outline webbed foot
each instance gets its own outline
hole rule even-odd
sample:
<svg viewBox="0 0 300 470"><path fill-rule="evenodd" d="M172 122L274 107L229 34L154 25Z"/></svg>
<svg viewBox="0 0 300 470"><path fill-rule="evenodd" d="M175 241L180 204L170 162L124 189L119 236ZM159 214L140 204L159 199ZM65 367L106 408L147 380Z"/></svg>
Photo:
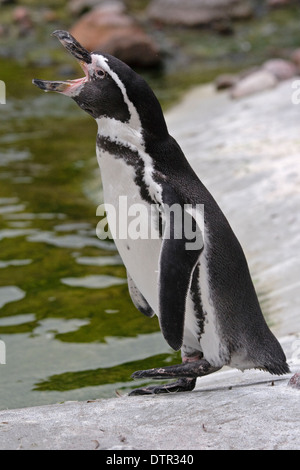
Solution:
<svg viewBox="0 0 300 470"><path fill-rule="evenodd" d="M132 391L129 395L154 394L174 392L185 391L190 391L194 389L196 382L196 378L212 373L220 369L220 367L214 367L209 362L204 359L193 361L189 361L176 365L137 371L132 374L132 378L137 379L145 378L160 379L178 378L177 382L159 386L155 386L143 387Z"/></svg>

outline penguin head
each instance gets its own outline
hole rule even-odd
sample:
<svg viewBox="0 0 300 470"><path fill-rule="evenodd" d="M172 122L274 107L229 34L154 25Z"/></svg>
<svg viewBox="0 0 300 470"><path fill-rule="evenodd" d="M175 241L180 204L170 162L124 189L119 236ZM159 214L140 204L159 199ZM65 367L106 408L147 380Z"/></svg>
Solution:
<svg viewBox="0 0 300 470"><path fill-rule="evenodd" d="M162 111L159 102L151 89L142 77L122 61L111 55L98 52L88 52L69 32L59 30L51 33L58 38L63 45L78 61L85 74L84 78L62 81L51 81L34 79L33 83L44 91L54 91L70 97L85 111L98 121L104 118L124 123L137 130L152 134L157 136L167 131Z"/></svg>

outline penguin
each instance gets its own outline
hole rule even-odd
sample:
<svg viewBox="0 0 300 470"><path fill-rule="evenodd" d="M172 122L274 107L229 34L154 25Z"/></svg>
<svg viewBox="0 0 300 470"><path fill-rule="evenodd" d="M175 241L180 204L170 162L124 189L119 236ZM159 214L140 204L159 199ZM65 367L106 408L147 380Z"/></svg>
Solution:
<svg viewBox="0 0 300 470"><path fill-rule="evenodd" d="M84 71L84 77L76 80L54 81L34 79L33 83L44 91L54 91L72 98L81 108L95 119L97 124L96 152L102 178L104 201L113 211L107 210L108 223L113 223L113 215L121 216L120 196L126 196L128 207L136 205L146 207L143 222L152 224L152 236L146 237L115 236L114 240L127 271L129 293L135 307L148 317L157 315L163 337L171 348L181 352L182 363L134 372L133 379L175 379L171 382L134 389L129 395L154 394L189 391L194 389L197 377L205 376L227 366L239 369L260 369L276 375L287 374L289 370L285 355L278 341L269 328L262 313L244 252L227 219L213 197L195 173L177 142L169 133L159 101L145 80L125 63L106 53L88 51L67 31L58 30L53 33L72 56L76 58Z"/></svg>

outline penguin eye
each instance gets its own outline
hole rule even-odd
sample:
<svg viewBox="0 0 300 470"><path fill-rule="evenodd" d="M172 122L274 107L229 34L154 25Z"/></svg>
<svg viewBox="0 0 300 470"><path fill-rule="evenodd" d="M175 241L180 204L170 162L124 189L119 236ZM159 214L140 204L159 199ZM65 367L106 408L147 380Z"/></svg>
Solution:
<svg viewBox="0 0 300 470"><path fill-rule="evenodd" d="M97 71L96 69L95 75L96 73L97 77L102 79L106 76L106 72L102 69L100 67Z"/></svg>

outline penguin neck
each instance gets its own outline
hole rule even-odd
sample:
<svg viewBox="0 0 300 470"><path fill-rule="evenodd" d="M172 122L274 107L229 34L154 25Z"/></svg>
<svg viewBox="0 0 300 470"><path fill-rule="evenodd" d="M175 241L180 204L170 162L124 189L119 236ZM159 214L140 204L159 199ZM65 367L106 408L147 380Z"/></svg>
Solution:
<svg viewBox="0 0 300 470"><path fill-rule="evenodd" d="M125 122L120 121L113 118L102 117L97 119L96 119L98 127L98 135L107 139L117 144L137 149L144 149L144 141L141 128L140 121L136 119Z"/></svg>

